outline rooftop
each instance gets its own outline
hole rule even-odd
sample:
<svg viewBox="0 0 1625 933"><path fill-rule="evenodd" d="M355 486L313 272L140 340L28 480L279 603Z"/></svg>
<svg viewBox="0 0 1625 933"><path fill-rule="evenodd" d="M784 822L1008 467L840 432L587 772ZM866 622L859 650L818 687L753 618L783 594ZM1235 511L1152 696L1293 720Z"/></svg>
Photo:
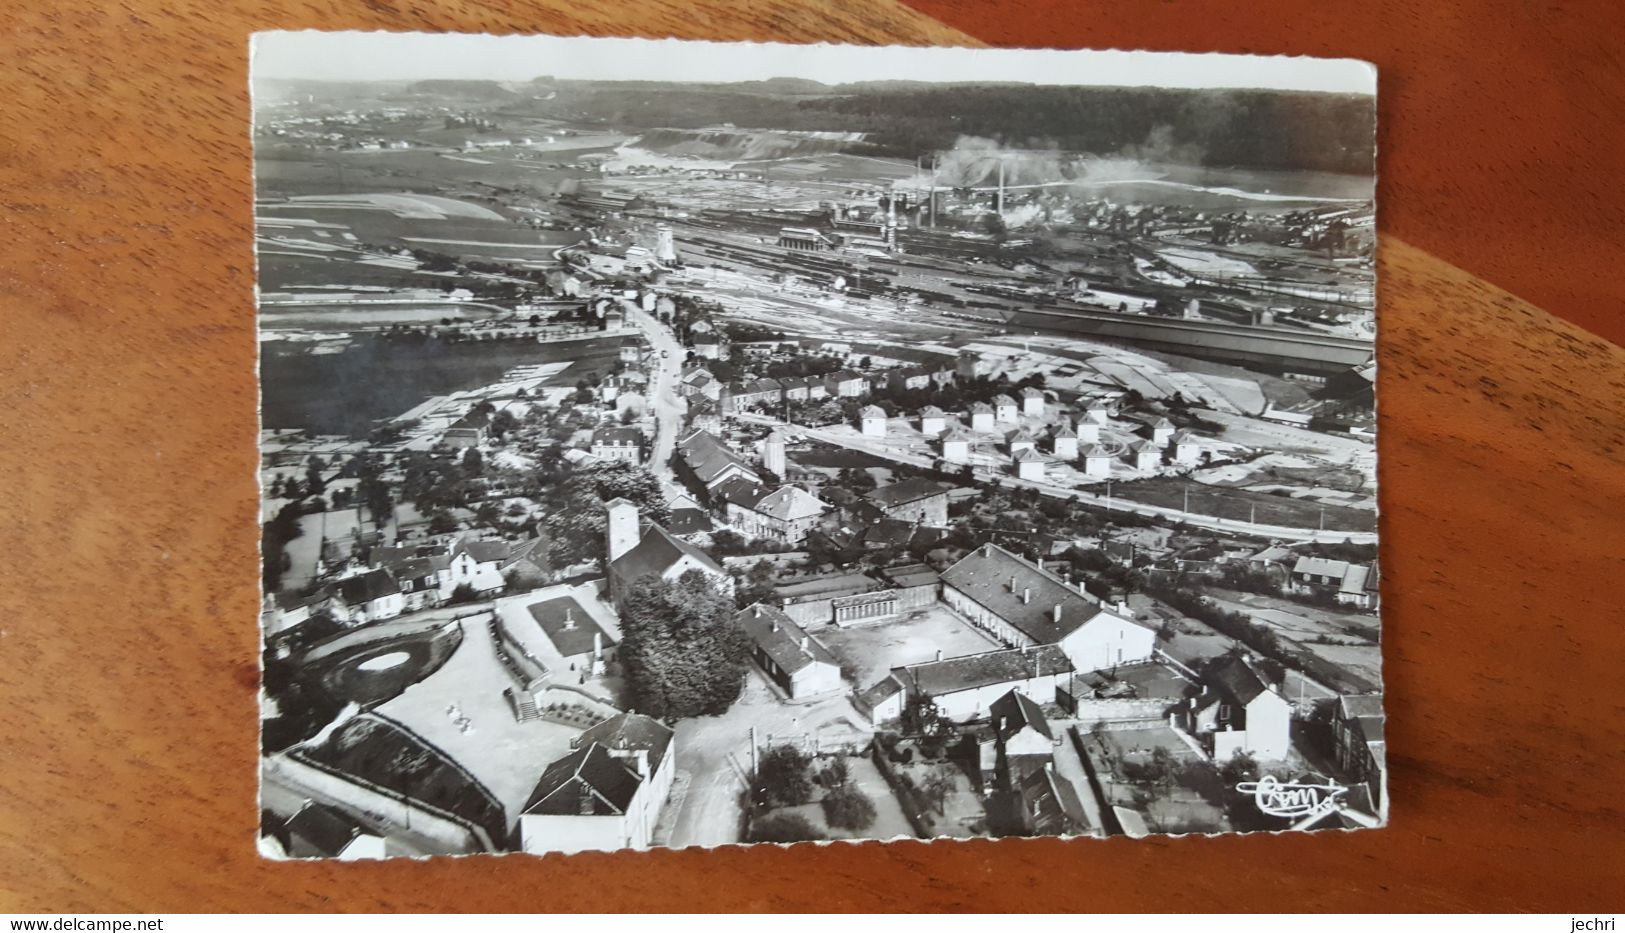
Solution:
<svg viewBox="0 0 1625 933"><path fill-rule="evenodd" d="M902 684L917 693L929 696L938 696L1000 684L1012 684L1044 676L1070 673L1075 669L1064 652L1058 645L1040 645L1023 648L1002 649L938 661L929 661L894 669L891 674Z"/></svg>
<svg viewBox="0 0 1625 933"><path fill-rule="evenodd" d="M867 500L883 508L892 508L930 497L944 494L946 490L937 482L921 477L916 477L876 489L865 496Z"/></svg>
<svg viewBox="0 0 1625 933"><path fill-rule="evenodd" d="M1040 644L1053 643L1085 624L1101 611L1098 599L1069 585L1058 576L1040 568L995 544L985 544L966 555L943 574L944 584L953 587Z"/></svg>
<svg viewBox="0 0 1625 933"><path fill-rule="evenodd" d="M809 635L780 609L761 603L757 603L739 612L736 618L744 632L783 670L793 673L816 662L839 666L838 660L821 642Z"/></svg>

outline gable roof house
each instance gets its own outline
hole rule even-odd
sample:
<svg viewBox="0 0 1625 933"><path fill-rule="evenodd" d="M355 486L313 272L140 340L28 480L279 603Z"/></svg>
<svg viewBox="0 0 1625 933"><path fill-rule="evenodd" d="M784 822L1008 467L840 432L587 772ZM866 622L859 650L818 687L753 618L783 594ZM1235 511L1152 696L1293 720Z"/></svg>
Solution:
<svg viewBox="0 0 1625 933"><path fill-rule="evenodd" d="M1058 691L1068 687L1075 668L1059 646L1045 645L1003 649L951 658L944 658L893 668L889 675L854 698L854 704L876 724L898 719L908 699L930 700L946 718L962 723L988 718L993 703L1015 689L1041 704L1055 702Z"/></svg>
<svg viewBox="0 0 1625 933"><path fill-rule="evenodd" d="M517 828L521 850L533 853L595 851L649 847L660 811L669 796L674 768L673 730L648 717L624 712L589 729L577 738L578 748L546 768L520 814Z"/></svg>
<svg viewBox="0 0 1625 933"><path fill-rule="evenodd" d="M633 583L641 577L651 574L669 582L676 580L691 570L701 572L720 591L731 596L734 590L734 579L704 552L652 522L639 533L638 507L622 498L605 504L609 513L607 554L609 559L607 578L610 595L617 609L621 607Z"/></svg>
<svg viewBox="0 0 1625 933"><path fill-rule="evenodd" d="M1387 818L1385 716L1381 694L1343 696L1339 698L1332 723L1334 743L1339 765L1346 776L1364 784L1377 816Z"/></svg>
<svg viewBox="0 0 1625 933"><path fill-rule="evenodd" d="M760 483L760 478L741 455L735 452L714 435L703 430L695 429L677 441L676 446L681 474L698 486L697 492L709 493L724 482L737 477L746 479L753 483Z"/></svg>
<svg viewBox="0 0 1625 933"><path fill-rule="evenodd" d="M1033 770L1040 770L1053 761L1053 747L1059 740L1038 703L1019 690L1013 688L993 703L989 711L993 737L997 750L997 777L1001 785L1008 789L1018 784Z"/></svg>
<svg viewBox="0 0 1625 933"><path fill-rule="evenodd" d="M330 612L337 621L352 625L392 618L404 612L405 602L399 584L389 572L380 569L365 572L340 580L331 586Z"/></svg>
<svg viewBox="0 0 1625 933"><path fill-rule="evenodd" d="M1008 646L1059 645L1079 671L1099 670L1152 659L1156 632L1120 612L1107 609L1080 585L1074 587L1052 572L1035 565L996 544L987 543L969 553L943 573L943 601Z"/></svg>
<svg viewBox="0 0 1625 933"><path fill-rule="evenodd" d="M1052 764L1032 771L1016 785L1024 829L1033 835L1052 836L1083 835L1090 832L1090 825L1078 791L1070 779L1058 773Z"/></svg>
<svg viewBox="0 0 1625 933"><path fill-rule="evenodd" d="M843 685L838 659L818 640L776 607L757 603L737 613L736 620L750 641L753 658L768 676L790 699L797 700L841 690Z"/></svg>
<svg viewBox="0 0 1625 933"><path fill-rule="evenodd" d="M830 508L829 504L798 486L786 485L764 492L759 487L740 485L725 487L724 495L726 517L730 524L749 537L769 538L791 545L799 545L818 524L821 518Z"/></svg>
<svg viewBox="0 0 1625 933"><path fill-rule="evenodd" d="M287 856L294 858L335 858L339 860L377 859L387 857L384 838L373 832L349 814L333 806L307 801L303 807L283 824L281 836Z"/></svg>
<svg viewBox="0 0 1625 933"><path fill-rule="evenodd" d="M1202 693L1188 699L1181 713L1186 730L1211 747L1215 761L1226 762L1238 752L1245 752L1259 759L1278 760L1285 757L1290 747L1291 705L1240 655L1231 655L1211 667L1203 679Z"/></svg>
<svg viewBox="0 0 1625 933"><path fill-rule="evenodd" d="M864 501L879 509L886 517L938 527L947 525L947 489L937 482L921 477L916 477L875 489L864 497Z"/></svg>

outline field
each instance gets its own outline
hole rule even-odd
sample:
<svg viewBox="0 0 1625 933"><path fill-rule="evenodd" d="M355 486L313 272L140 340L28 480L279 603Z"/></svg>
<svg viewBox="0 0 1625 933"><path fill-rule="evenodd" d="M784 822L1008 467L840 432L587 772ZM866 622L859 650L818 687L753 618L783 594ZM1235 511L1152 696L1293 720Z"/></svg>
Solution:
<svg viewBox="0 0 1625 933"><path fill-rule="evenodd" d="M361 435L367 433L378 419L394 417L432 397L491 383L515 366L569 360L572 367L554 376L549 384L572 384L592 371L608 371L618 351L614 341L599 340L541 344L528 341L449 343L434 340L411 342L360 335L341 353L311 354L304 349L266 344L261 362L263 424L267 428L297 428L321 434Z"/></svg>
<svg viewBox="0 0 1625 933"><path fill-rule="evenodd" d="M1325 529L1345 531L1375 531L1376 515L1373 510L1347 507L1254 492L1243 489L1218 488L1171 478L1153 478L1112 485L1112 495L1122 499L1170 508L1183 508L1188 490L1189 511L1202 515L1297 528L1318 528L1323 518Z"/></svg>
<svg viewBox="0 0 1625 933"><path fill-rule="evenodd" d="M943 606L935 606L888 621L841 629L829 627L817 636L839 660L843 676L860 690L882 680L892 668L934 659L939 651L946 659L997 649L999 645Z"/></svg>

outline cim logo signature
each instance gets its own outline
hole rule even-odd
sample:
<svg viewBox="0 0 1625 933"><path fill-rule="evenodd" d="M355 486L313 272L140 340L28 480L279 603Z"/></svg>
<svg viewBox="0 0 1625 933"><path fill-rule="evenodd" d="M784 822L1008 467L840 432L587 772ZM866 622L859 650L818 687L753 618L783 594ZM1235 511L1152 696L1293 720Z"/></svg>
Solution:
<svg viewBox="0 0 1625 933"><path fill-rule="evenodd" d="M1341 799L1349 789L1335 783L1318 784L1281 782L1273 776L1267 775L1255 782L1243 782L1236 785L1237 792L1253 795L1257 808L1266 815L1294 819L1322 816L1340 808Z"/></svg>

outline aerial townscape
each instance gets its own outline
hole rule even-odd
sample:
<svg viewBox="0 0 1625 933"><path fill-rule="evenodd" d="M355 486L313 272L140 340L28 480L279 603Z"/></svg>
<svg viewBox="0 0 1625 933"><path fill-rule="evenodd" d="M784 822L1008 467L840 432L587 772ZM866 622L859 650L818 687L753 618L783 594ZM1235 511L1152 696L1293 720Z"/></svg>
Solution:
<svg viewBox="0 0 1625 933"><path fill-rule="evenodd" d="M628 82L545 76L533 80L257 81L254 125L262 430L263 645L261 851L280 858L582 851L810 840L1167 834L1374 827L1387 819L1376 536L1373 120L1369 96L1302 92L873 81ZM1260 805L1259 785L1334 788L1328 805L1300 814Z"/></svg>

